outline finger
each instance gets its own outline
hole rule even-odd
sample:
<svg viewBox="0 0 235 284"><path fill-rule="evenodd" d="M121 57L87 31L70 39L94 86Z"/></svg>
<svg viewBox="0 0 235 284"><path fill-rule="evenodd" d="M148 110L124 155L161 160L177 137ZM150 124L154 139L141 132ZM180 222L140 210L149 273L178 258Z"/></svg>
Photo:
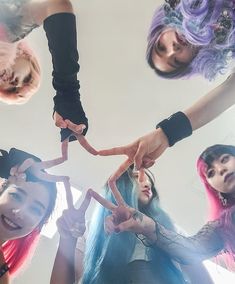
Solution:
<svg viewBox="0 0 235 284"><path fill-rule="evenodd" d="M62 116L61 116L56 112L55 111L54 118L53 116L55 123L55 125L60 128L67 128L67 124L64 120Z"/></svg>
<svg viewBox="0 0 235 284"><path fill-rule="evenodd" d="M85 213L90 203L92 195L91 197L91 189L89 189L86 194L85 197L78 210L84 213Z"/></svg>
<svg viewBox="0 0 235 284"><path fill-rule="evenodd" d="M142 164L143 160L142 162L144 156L146 153L146 149L141 143L138 148L134 157L134 161L135 167L138 171L141 168Z"/></svg>
<svg viewBox="0 0 235 284"><path fill-rule="evenodd" d="M138 181L141 183L142 182L144 182L145 178L145 172L144 168L140 168L139 171L138 177Z"/></svg>
<svg viewBox="0 0 235 284"><path fill-rule="evenodd" d="M66 198L68 209L72 209L74 208L73 201L73 197L71 189L71 186L69 180L70 179L64 181L64 185L66 193Z"/></svg>
<svg viewBox="0 0 235 284"><path fill-rule="evenodd" d="M117 208L117 206L111 202L107 200L100 195L96 192L92 190L92 192L90 193L93 198L104 207L109 210L112 211L116 208Z"/></svg>
<svg viewBox="0 0 235 284"><path fill-rule="evenodd" d="M68 158L68 147L69 139L64 140L61 144L61 148L62 156L64 159L65 160L69 159Z"/></svg>
<svg viewBox="0 0 235 284"><path fill-rule="evenodd" d="M91 146L83 135L76 135L77 140L79 141L80 145L90 153L94 155L97 155L98 154L97 150L96 150Z"/></svg>
<svg viewBox="0 0 235 284"><path fill-rule="evenodd" d="M82 134L82 133L86 127L86 125L84 124L80 124L78 125L74 123L67 119L64 121L67 123L67 127L72 131L77 134Z"/></svg>
<svg viewBox="0 0 235 284"><path fill-rule="evenodd" d="M101 156L119 155L123 155L127 153L127 150L128 146L119 146L121 147L116 147L108 149L106 149L98 151L98 154Z"/></svg>
<svg viewBox="0 0 235 284"><path fill-rule="evenodd" d="M129 167L133 162L132 160L128 158L128 159L121 164L114 174L112 174L111 178L110 176L110 181L116 181Z"/></svg>
<svg viewBox="0 0 235 284"><path fill-rule="evenodd" d="M144 168L148 168L152 167L155 163L155 161L151 160L147 161L145 162L144 160L143 165Z"/></svg>
<svg viewBox="0 0 235 284"><path fill-rule="evenodd" d="M18 168L17 171L18 173L22 173L24 172L33 165L37 163L31 158L28 158L30 159L26 159Z"/></svg>
<svg viewBox="0 0 235 284"><path fill-rule="evenodd" d="M105 219L104 225L104 229L106 234L112 234L114 232L115 228L113 217L111 214L109 217L108 215Z"/></svg>
<svg viewBox="0 0 235 284"><path fill-rule="evenodd" d="M134 234L135 232L131 230L133 226L133 219L129 219L129 220L123 222L118 225L115 226L115 232L117 233L127 231L132 231Z"/></svg>
<svg viewBox="0 0 235 284"><path fill-rule="evenodd" d="M116 181L109 180L108 183L109 186L116 201L119 206L121 205L125 206L126 203L125 202L123 198L116 185Z"/></svg>

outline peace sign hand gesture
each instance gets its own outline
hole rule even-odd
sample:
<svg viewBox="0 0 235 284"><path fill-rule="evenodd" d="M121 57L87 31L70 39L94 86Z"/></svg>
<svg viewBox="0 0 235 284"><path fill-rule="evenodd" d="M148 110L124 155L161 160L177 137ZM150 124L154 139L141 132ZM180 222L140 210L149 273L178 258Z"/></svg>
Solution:
<svg viewBox="0 0 235 284"><path fill-rule="evenodd" d="M97 193L95 191L91 191L92 197L98 201L102 206L111 211L111 215L107 217L104 224L106 233L110 234L114 232L119 233L119 232L128 231L139 234L142 234L148 237L152 238L152 235L155 235L155 222L149 217L137 210L128 206L123 199L117 187L115 182L110 182L109 185L112 191L112 193L116 201L117 205L105 199Z"/></svg>
<svg viewBox="0 0 235 284"><path fill-rule="evenodd" d="M64 210L62 215L57 221L57 225L59 233L61 238L77 238L83 236L84 233L86 229L85 221L85 217L86 211L90 203L91 199L90 188L87 192L83 201L78 209L76 209L73 207L69 207L68 209Z"/></svg>

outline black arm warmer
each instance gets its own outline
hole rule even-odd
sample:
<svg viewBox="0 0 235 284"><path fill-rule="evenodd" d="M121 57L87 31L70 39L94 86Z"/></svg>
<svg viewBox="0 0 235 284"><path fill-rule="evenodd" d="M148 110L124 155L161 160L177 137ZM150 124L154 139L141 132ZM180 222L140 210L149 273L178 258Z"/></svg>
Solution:
<svg viewBox="0 0 235 284"><path fill-rule="evenodd" d="M88 120L83 109L80 99L80 92L79 94L80 85L77 79L77 74L79 70L77 44L76 21L75 15L71 13L60 13L49 16L44 22L44 28L48 41L49 50L52 56L53 70L52 74L53 78L53 86L56 91L56 94L54 98L54 110L61 115L64 119L68 119L77 124L85 124L86 128L83 133L84 136L88 129ZM68 129L61 129L61 141L62 141L72 134L72 131ZM70 141L77 140L74 136L70 137Z"/></svg>

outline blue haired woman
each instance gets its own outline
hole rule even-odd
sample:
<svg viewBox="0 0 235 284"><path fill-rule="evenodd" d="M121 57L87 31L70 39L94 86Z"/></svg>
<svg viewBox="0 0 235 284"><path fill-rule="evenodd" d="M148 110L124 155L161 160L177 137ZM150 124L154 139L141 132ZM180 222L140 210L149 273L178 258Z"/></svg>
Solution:
<svg viewBox="0 0 235 284"><path fill-rule="evenodd" d="M75 260L75 264L73 263L75 246L70 244L75 242L69 231L69 222L73 228L71 221L71 214L64 214L58 223L61 234L59 248L55 262L50 284L68 284L77 283L81 278L81 283L109 284L146 283L150 284L155 283L167 284L186 283L186 282L179 266L171 260L167 252L157 248L152 248L144 246L141 239L137 238L135 234L128 232L110 235L106 233L110 230L109 224L104 228L103 222L110 214L110 210L115 211L116 205L110 207L109 202L116 202L110 190L110 185L107 183L104 188L106 200L92 190L90 195L107 208L98 207L92 218L86 242L83 235L84 230L81 231L78 239ZM154 180L150 172L146 171L145 177L143 182L139 182L138 174L130 168L117 180L117 185L125 201L125 203L149 216L156 219L170 230L174 230L174 227L168 216L161 208L159 204L159 197L154 184ZM197 266L197 268L207 281L201 283L211 283L209 277L203 269L203 267ZM124 215L122 216L116 216L119 218L118 222L128 217ZM76 275L71 278L71 272ZM111 216L115 219L115 213ZM70 257L67 255L70 249ZM118 198L115 197L118 204ZM63 221L64 226L61 226Z"/></svg>

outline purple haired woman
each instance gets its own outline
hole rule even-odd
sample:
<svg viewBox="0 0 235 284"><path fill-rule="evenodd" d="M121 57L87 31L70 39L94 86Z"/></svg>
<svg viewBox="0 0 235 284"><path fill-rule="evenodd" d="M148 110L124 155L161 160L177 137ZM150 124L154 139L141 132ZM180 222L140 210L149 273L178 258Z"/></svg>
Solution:
<svg viewBox="0 0 235 284"><path fill-rule="evenodd" d="M234 267L235 253L235 242L234 238L235 230L235 147L230 145L223 145L219 144L207 148L200 156L197 163L198 172L205 186L207 196L209 205L209 222L194 236L190 237L186 237L170 230L168 230L157 221L159 220L154 220L142 213L122 203L106 220L106 228L109 233L128 231L143 235L146 237L143 241L146 246L157 246L164 250L177 261L183 264L189 264L216 256L222 251L225 262L229 268ZM116 187L111 188L114 195L121 200L122 198ZM111 208L111 204L106 201L102 205Z"/></svg>
<svg viewBox="0 0 235 284"><path fill-rule="evenodd" d="M214 79L217 75L224 74L229 71L231 64L235 56L235 1L227 0L168 0L155 11L149 31L148 37L147 56L147 60L151 68L160 76L167 79L189 78L194 75L200 75L209 80ZM100 151L100 155L113 155L126 154L128 158L115 174L114 179L118 178L121 174L123 169L127 167L134 161L137 169L143 167L147 168L153 165L155 161L167 148L172 146L178 141L192 134L192 131L197 129L208 123L235 103L235 76L234 71L230 71L228 78L219 86L211 91L187 109L176 113L158 123L156 129L150 133L125 146Z"/></svg>

